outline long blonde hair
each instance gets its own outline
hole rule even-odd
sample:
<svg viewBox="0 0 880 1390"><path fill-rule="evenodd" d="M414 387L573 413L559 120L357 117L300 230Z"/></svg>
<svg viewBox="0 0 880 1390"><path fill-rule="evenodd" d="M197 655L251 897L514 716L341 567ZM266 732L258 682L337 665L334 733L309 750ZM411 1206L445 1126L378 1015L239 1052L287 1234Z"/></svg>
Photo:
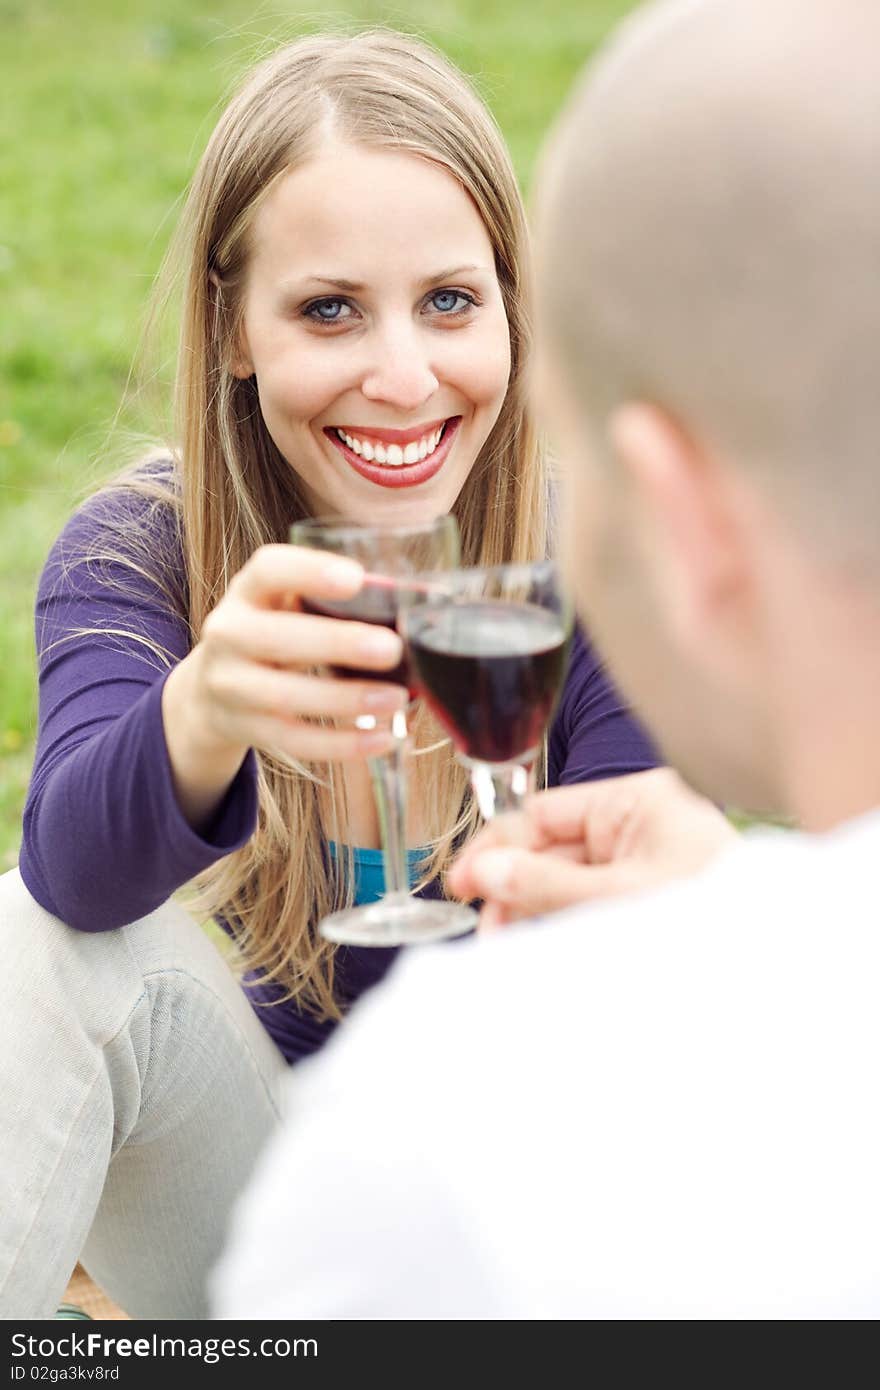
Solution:
<svg viewBox="0 0 880 1390"><path fill-rule="evenodd" d="M512 363L509 387L501 412L453 509L461 528L463 564L491 564L540 558L547 546L548 485L545 466L526 408L524 384L530 340L527 234L521 198L503 139L491 115L466 80L437 50L408 36L384 30L350 35L319 35L283 46L257 66L223 112L196 171L165 268L182 277L183 300L175 395L177 443L168 475L133 470L115 484L149 495L152 504L140 536L126 535L129 563L149 568L153 508L161 501L174 509L176 542L182 546L185 579L184 607L193 642L237 571L260 545L286 540L291 522L307 515L292 464L280 454L264 426L253 380L238 379L229 369L240 325L250 226L258 204L278 178L310 157L331 120L335 137L361 145L405 150L447 169L471 196L489 233L510 331ZM234 923L243 966L280 983L302 1006L323 1018L340 1016L340 1002L334 995L333 948L318 935L315 925L325 913L352 900L352 872L336 871L328 858L319 815L319 789L328 787L338 824L344 793L339 769L311 767L259 750L259 827L246 845L214 866L199 880L197 906ZM422 881L444 874L454 845L473 833L478 820L463 772L425 713L415 720L415 746L424 745L419 770L428 806L437 810Z"/></svg>

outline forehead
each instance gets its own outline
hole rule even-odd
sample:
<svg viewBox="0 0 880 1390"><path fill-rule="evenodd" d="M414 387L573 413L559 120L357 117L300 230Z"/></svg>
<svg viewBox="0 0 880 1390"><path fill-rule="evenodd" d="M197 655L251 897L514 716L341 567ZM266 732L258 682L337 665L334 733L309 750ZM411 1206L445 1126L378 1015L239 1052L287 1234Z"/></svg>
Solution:
<svg viewBox="0 0 880 1390"><path fill-rule="evenodd" d="M262 276L337 273L351 280L369 283L411 272L417 275L470 261L491 267L494 259L489 234L469 194L447 170L425 159L404 152L335 144L323 147L311 160L280 177L258 208L251 231L251 272Z"/></svg>

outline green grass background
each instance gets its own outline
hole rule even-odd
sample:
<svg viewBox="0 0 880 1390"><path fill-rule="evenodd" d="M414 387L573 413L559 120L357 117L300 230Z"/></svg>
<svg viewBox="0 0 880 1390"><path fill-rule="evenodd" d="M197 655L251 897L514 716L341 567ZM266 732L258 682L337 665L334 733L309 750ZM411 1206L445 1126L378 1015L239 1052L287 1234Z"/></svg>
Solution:
<svg viewBox="0 0 880 1390"><path fill-rule="evenodd" d="M233 0L0 0L0 341L0 869L16 863L22 805L31 763L36 710L32 610L37 577L49 546L79 498L113 469L113 425L139 338L151 287L185 187L228 89L251 62L278 41L321 28L385 23L424 35L446 50L477 82L507 136L521 181L527 187L540 141L585 57L634 0L419 0L396 6L352 2L344 9L318 4L251 5ZM154 433L161 424L135 402L124 417L127 427Z"/></svg>

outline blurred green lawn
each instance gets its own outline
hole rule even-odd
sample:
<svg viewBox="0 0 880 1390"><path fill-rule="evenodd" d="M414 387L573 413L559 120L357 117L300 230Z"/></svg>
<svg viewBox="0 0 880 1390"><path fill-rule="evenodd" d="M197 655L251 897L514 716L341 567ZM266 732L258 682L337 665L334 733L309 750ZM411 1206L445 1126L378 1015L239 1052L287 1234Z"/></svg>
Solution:
<svg viewBox="0 0 880 1390"><path fill-rule="evenodd" d="M477 82L506 132L522 182L527 185L541 137L586 56L614 21L633 6L633 0L419 0L397 7L351 2L344 10L319 3L252 6L237 0L93 0L0 0L0 128L9 133L0 146L0 845L0 868L16 863L21 811L32 756L35 704L32 609L36 580L48 547L79 498L114 468L108 441L139 336L147 299L180 199L224 95L245 67L276 40L320 27L385 23L425 35L446 50ZM154 433L161 426L136 407L125 418L126 426Z"/></svg>

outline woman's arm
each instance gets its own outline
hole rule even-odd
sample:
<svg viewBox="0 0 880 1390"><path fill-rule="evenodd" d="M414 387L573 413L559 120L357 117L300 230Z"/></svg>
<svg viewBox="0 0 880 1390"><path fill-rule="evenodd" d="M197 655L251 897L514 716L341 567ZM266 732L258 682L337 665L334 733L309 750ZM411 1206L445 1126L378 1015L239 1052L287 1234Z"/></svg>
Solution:
<svg viewBox="0 0 880 1390"><path fill-rule="evenodd" d="M162 696L166 676L190 649L187 624L154 582L118 563L85 561L100 532L108 530L108 510L121 504L113 497L93 501L74 516L53 548L40 580L36 611L36 633L39 668L39 718L36 754L25 810L20 868L25 884L38 902L74 928L93 931L116 927L147 914L196 874L245 843L257 823L256 763L251 752L232 771L210 817L195 831L179 805L163 727ZM156 536L156 555L166 548L173 564L173 538Z"/></svg>
<svg viewBox="0 0 880 1390"><path fill-rule="evenodd" d="M256 747L307 760L346 760L384 751L392 738L386 727L367 733L351 726L363 708L390 716L406 699L405 689L383 682L314 675L315 667L348 665L383 673L400 663L400 638L382 627L300 612L299 597L352 597L363 581L362 568L346 558L286 545L266 545L256 549L207 618L192 650L182 597L176 608L157 581L111 557L94 558L95 540L107 538L103 551L124 545L127 529L139 526L130 495L110 494L94 500L70 522L51 553L40 583L37 607L37 644L40 667L40 710L37 755L25 812L21 873L36 900L71 925L84 930L104 930L144 916L189 879L246 842L257 824ZM176 531L150 511L147 566L172 578L183 571Z"/></svg>

